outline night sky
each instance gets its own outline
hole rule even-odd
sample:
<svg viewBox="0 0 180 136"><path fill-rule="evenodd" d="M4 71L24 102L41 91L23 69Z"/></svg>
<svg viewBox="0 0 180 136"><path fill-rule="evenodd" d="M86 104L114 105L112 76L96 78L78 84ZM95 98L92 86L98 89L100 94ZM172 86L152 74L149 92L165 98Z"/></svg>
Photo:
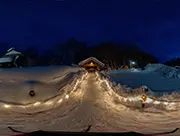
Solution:
<svg viewBox="0 0 180 136"><path fill-rule="evenodd" d="M180 56L180 0L55 0L33 0L35 1L27 0L4 0L4 2L0 2L0 42L6 42L17 48L22 49L26 48L29 45L35 45L44 49L48 48L48 45L52 45L57 43L61 43L65 41L69 38L74 37L79 40L86 41L90 45L103 41L113 41L118 43L125 42L133 42L138 44L141 48L143 50L150 53L163 61L172 57Z"/></svg>

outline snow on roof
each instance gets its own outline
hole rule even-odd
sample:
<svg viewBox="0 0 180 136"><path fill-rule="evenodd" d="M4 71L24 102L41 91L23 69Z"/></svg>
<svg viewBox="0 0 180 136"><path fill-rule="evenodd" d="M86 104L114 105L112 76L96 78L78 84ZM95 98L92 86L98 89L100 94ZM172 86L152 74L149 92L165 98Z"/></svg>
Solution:
<svg viewBox="0 0 180 136"><path fill-rule="evenodd" d="M11 48L6 51L9 52L13 50L15 50L14 47Z"/></svg>
<svg viewBox="0 0 180 136"><path fill-rule="evenodd" d="M3 63L12 62L13 58L9 57L3 57L1 58L0 59L0 63Z"/></svg>
<svg viewBox="0 0 180 136"><path fill-rule="evenodd" d="M103 63L94 57L90 57L86 59L78 63L80 64L77 65L81 66L90 61L93 61L97 63L101 66L104 67L104 63Z"/></svg>
<svg viewBox="0 0 180 136"><path fill-rule="evenodd" d="M19 55L23 54L19 52L14 50L15 49L10 48L12 49L9 49L7 53L6 52L5 56L8 55Z"/></svg>
<svg viewBox="0 0 180 136"><path fill-rule="evenodd" d="M14 61L12 60L14 59L10 56L18 55L21 55L21 53L17 51L15 51L13 47L9 49L8 49L6 54L2 57L0 59L0 63L5 63Z"/></svg>

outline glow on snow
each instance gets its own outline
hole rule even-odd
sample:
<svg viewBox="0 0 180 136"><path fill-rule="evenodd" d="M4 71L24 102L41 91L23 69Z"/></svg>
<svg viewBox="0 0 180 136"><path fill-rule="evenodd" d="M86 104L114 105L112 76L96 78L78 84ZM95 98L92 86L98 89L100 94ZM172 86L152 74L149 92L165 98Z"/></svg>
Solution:
<svg viewBox="0 0 180 136"><path fill-rule="evenodd" d="M10 108L12 106L5 104L4 105L5 108Z"/></svg>
<svg viewBox="0 0 180 136"><path fill-rule="evenodd" d="M179 103L172 102L162 101L155 100L151 98L148 98L150 97L144 95L140 95L133 97L126 97L126 98L119 95L115 93L110 85L108 80L106 79L101 79L99 74L97 73L95 74L98 76L98 80L99 84L102 84L103 82L105 83L107 87L110 92L109 94L111 94L112 96L112 94L118 97L120 101L128 102L127 101L133 102L137 102L139 101L145 103L151 103L155 105L161 104L165 105L167 109L172 110L170 109L175 109L175 107L178 103L179 105Z"/></svg>
<svg viewBox="0 0 180 136"><path fill-rule="evenodd" d="M42 102L38 101L32 104L24 105L19 105L19 107L25 108L26 107L30 107L34 106L35 107L45 105L49 106L53 104L54 103L56 98L55 98L51 100L45 101L47 102ZM85 73L82 77L81 79L77 79L77 80L72 90L72 92L76 90L79 84L82 83L82 82L88 74L89 73ZM12 105L8 104L5 104L4 102L3 107L7 109L14 107L12 106L18 106L16 105L10 104ZM63 98L61 98L55 103L62 103L63 102ZM70 97L67 93L64 98L65 99L69 99L69 97Z"/></svg>
<svg viewBox="0 0 180 136"><path fill-rule="evenodd" d="M36 102L35 101L34 106L37 106L41 104L41 102Z"/></svg>
<svg viewBox="0 0 180 136"><path fill-rule="evenodd" d="M101 79L99 74L97 72L95 73L97 76L98 82L101 86L102 83L105 83L107 87L108 91L108 92L110 95L114 95L119 98L119 101L122 101L127 102L127 101L131 102L135 102L150 103L155 104L153 105L164 104L167 108L168 109L174 109L177 104L178 103L173 102L161 101L155 100L151 98L147 97L149 96L140 95L133 97L124 97L119 95L115 93L110 85L109 81L106 79ZM54 103L55 103L55 100L51 99L53 100L49 100L45 102L36 102L32 104L26 105L19 105L22 107L37 106L46 105L48 106L53 104ZM88 74L86 71L85 75L84 73L81 78L77 80L71 92L73 92L77 89L79 84L80 84L84 81ZM70 96L67 93L64 97L64 99L63 98L60 98L56 103L62 103L65 98L66 99L69 99ZM11 106L16 106L14 105L6 104L4 103L3 107L7 109L13 107Z"/></svg>

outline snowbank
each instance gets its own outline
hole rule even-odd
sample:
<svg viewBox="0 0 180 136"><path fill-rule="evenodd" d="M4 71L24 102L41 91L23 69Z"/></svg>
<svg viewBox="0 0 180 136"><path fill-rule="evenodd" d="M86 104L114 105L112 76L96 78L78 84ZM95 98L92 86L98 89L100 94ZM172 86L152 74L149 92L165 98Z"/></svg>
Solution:
<svg viewBox="0 0 180 136"><path fill-rule="evenodd" d="M61 77L71 72L75 72L82 71L84 70L78 67L68 66L62 65L64 66L56 66L38 67L17 68L7 69L1 69L0 72L0 81L1 83L6 82L11 82L12 79L15 83L15 81L18 81L23 80L21 81L28 80L38 80L43 82L47 82Z"/></svg>
<svg viewBox="0 0 180 136"><path fill-rule="evenodd" d="M62 93L62 89L68 85L72 85L73 81L80 76L83 72L83 70L76 67L62 66L60 67L43 67L25 68L19 69L21 68L11 69L5 69L2 71L0 71L1 76L0 77L0 101L6 101L4 102L23 104L32 103L38 101L43 101L47 99L49 99L57 95L63 94ZM36 94L34 97L29 96L29 92L30 90L34 90Z"/></svg>
<svg viewBox="0 0 180 136"><path fill-rule="evenodd" d="M114 74L122 72L154 72L158 74L161 74L159 75L167 78L176 78L180 79L180 69L177 67L173 67L167 66L163 64L148 64L145 68L145 70L137 69L130 69L126 70L122 69L118 70L113 70L106 73L113 74Z"/></svg>
<svg viewBox="0 0 180 136"><path fill-rule="evenodd" d="M150 64L146 66L145 70L141 70L134 72L133 72L130 70L119 70L111 71L107 73L104 72L103 74L106 74L109 79L117 84L120 84L126 88L136 89L144 85L148 87L153 93L154 91L153 95L159 96L161 91L161 94L164 94L164 92L168 92L180 91L180 70L172 67L166 66L162 64Z"/></svg>
<svg viewBox="0 0 180 136"><path fill-rule="evenodd" d="M146 66L144 71L149 72L154 72L158 73L163 76L169 78L179 78L180 80L180 69L179 69L172 67L161 64L149 64Z"/></svg>
<svg viewBox="0 0 180 136"><path fill-rule="evenodd" d="M179 102L180 96L180 92L155 92L151 90L151 89L146 86L141 86L138 88L133 88L135 89L119 84L121 83L117 84L116 82L113 81L113 83L110 78L106 75L101 73L100 76L100 77L102 80L106 80L111 89L104 83L106 82L102 82L101 85L106 91L107 93L108 91L110 96L111 94L111 97L116 104L120 103L126 106L133 108L142 108L142 103L140 100L134 101L131 99L124 101L121 99L120 99L121 97L126 98L134 98L138 96L140 97L144 95L144 94L148 96L152 100L161 102L161 103L157 105L155 103L154 106L152 102L151 102L148 104L146 104L146 109L147 107L156 108L160 110L167 110L166 106L165 107L164 102ZM110 91L112 91L115 93L110 93ZM174 110L176 109L169 109L168 110ZM119 100L118 97L118 96L120 96Z"/></svg>

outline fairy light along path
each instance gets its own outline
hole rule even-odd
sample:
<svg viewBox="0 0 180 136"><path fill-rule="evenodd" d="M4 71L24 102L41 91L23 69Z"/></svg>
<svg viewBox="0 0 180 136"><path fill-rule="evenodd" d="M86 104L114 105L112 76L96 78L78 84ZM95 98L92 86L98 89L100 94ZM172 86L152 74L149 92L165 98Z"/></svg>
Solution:
<svg viewBox="0 0 180 136"><path fill-rule="evenodd" d="M151 112L146 112L142 110L136 109L132 109L122 104L115 102L116 97L118 101L132 102L145 100L143 101L147 103L149 102L157 104L161 103L167 105L170 103L160 102L156 100L151 100L151 98L143 96L139 96L126 98L118 95L114 92L107 79L103 79L96 73L92 73L88 74L86 73L83 77L78 80L74 86L73 92L67 95L67 94L57 101L60 105L48 111L36 114L29 115L16 113L11 112L10 107L7 106L3 107L10 110L4 111L0 114L0 119L3 125L0 126L0 131L2 135L13 134L7 129L7 126L11 125L15 128L24 131L34 131L39 129L44 130L53 131L58 130L73 131L79 131L85 128L89 125L93 125L91 131L102 131L102 127L104 131L135 131L143 133L168 131L175 128L180 125L180 119L179 121L180 111L167 112L169 111L164 111L158 112L161 111L152 107ZM39 106L43 103L37 102L32 105ZM53 105L50 101L46 106ZM180 133L178 131L177 134L173 134L173 136L179 135ZM106 89L101 85L105 83Z"/></svg>

